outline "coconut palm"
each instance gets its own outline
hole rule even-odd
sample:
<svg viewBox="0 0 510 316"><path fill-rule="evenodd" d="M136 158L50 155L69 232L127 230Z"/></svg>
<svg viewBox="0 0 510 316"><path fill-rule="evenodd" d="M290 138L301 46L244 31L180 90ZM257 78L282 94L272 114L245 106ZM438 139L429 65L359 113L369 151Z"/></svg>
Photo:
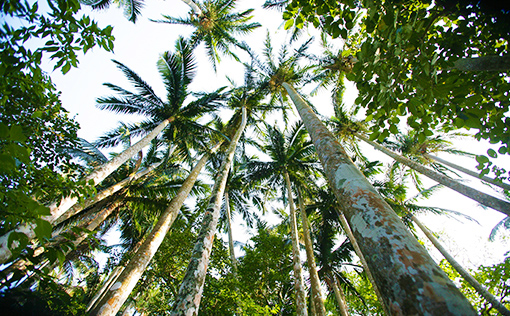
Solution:
<svg viewBox="0 0 510 316"><path fill-rule="evenodd" d="M137 19L141 13L141 9L143 6L143 0L130 0L124 1L115 1L124 11L124 16L131 22L135 23ZM94 9L106 9L112 4L113 0L78 0L82 4L91 6Z"/></svg>
<svg viewBox="0 0 510 316"><path fill-rule="evenodd" d="M192 46L194 47L203 42L206 48L207 54L215 70L218 62L220 62L220 53L230 56L239 61L238 57L232 50L233 47L241 48L246 50L246 44L238 41L235 37L237 35L245 35L261 25L258 23L248 23L252 16L253 9L249 9L242 12L233 12L235 5L235 0L207 0L202 3L189 0L185 2L193 9L186 18L179 18L163 15L164 19L156 22L185 25L195 28L190 40Z"/></svg>
<svg viewBox="0 0 510 316"><path fill-rule="evenodd" d="M402 313L412 313L411 310L426 313L441 313L474 315L474 311L466 299L440 269L422 246L409 233L394 212L384 201L352 162L335 138L291 85L282 83L293 101L311 137L322 164L329 183L342 208L342 212L345 216L372 274L382 293L386 307L392 312L397 305ZM437 292L435 296L439 301L432 303L432 298L425 294L424 285L431 285ZM400 280L406 280L411 277L415 278L416 282L409 283ZM403 269L396 269L396 262ZM411 273L410 267L419 274ZM431 284L430 280L438 280ZM392 227L388 231L385 227ZM417 280L423 278L422 282ZM405 283L405 287L400 286Z"/></svg>
<svg viewBox="0 0 510 316"><path fill-rule="evenodd" d="M306 185L307 181L307 174L314 174L317 163L313 155L313 149L310 143L306 141L306 134L301 124L297 124L289 128L287 135L284 135L279 129L267 125L263 144L259 146L261 150L269 156L271 160L266 162L260 161L249 161L246 165L247 170L249 170L249 176L251 181L266 181L268 186L273 188L282 187L282 195L286 192L288 197L283 196L284 201L289 205L290 211L290 215L291 235L293 243L293 254L294 258L296 295L298 313L302 315L306 313L306 304L304 300L305 295L301 272L301 262L299 256L298 238L296 218L291 183L297 184Z"/></svg>

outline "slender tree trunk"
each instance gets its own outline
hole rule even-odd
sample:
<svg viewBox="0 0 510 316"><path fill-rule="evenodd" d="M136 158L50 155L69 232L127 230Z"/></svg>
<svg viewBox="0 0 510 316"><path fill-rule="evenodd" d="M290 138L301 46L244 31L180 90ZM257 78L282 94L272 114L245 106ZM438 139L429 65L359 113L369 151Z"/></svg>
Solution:
<svg viewBox="0 0 510 316"><path fill-rule="evenodd" d="M349 316L344 293L338 282L337 278L333 275L330 279L330 284L333 289L337 303L339 307L339 314L342 316Z"/></svg>
<svg viewBox="0 0 510 316"><path fill-rule="evenodd" d="M411 168L433 180L465 196L482 204L509 216L510 216L510 203L501 200L472 188L447 177L407 158L397 154L381 145L369 140L368 138L356 132L355 136L369 144L378 150L386 154L401 163Z"/></svg>
<svg viewBox="0 0 510 316"><path fill-rule="evenodd" d="M447 166L471 176L484 181L491 184L495 185L505 190L506 190L510 191L510 185L502 182L500 182L495 179L490 178L486 176L481 176L477 173L473 171L453 163L433 155L430 155L426 153L422 155L431 160L433 160Z"/></svg>
<svg viewBox="0 0 510 316"><path fill-rule="evenodd" d="M170 122L174 120L172 117L159 124L156 128L143 138L132 146L127 149L117 156L106 163L98 167L94 170L84 179L86 183L92 182L94 185L99 183L103 180L120 166L146 146L162 131L163 131ZM34 223L26 223L19 226L15 229L0 237L0 264L8 261L12 253L9 248L8 241L10 235L14 232L25 234L30 240L35 239L35 232L34 230L36 226ZM57 218L61 216L71 207L77 202L78 198L69 195L58 202L56 202L49 206L51 215L42 217L45 220L53 224Z"/></svg>
<svg viewBox="0 0 510 316"><path fill-rule="evenodd" d="M308 315L307 311L306 298L306 294L302 272L302 267L300 257L297 222L296 218L295 209L292 192L290 179L287 171L284 171L284 176L287 188L291 233L292 244L293 264L295 284L296 308L296 315Z"/></svg>
<svg viewBox="0 0 510 316"><path fill-rule="evenodd" d="M194 14L198 16L202 15L202 13L201 9L197 6L193 0L181 0L185 3L191 8Z"/></svg>
<svg viewBox="0 0 510 316"><path fill-rule="evenodd" d="M229 248L229 252L231 260L234 277L237 277L237 263L235 255L234 245L233 240L232 229L231 216L229 200L229 195L227 191L225 191L225 205L227 221L228 237Z"/></svg>
<svg viewBox="0 0 510 316"><path fill-rule="evenodd" d="M300 190L298 188L298 197L299 205L302 221L303 232L305 243L305 247L311 282L312 292L312 303L315 307L315 314L318 316L325 316L326 314L322 292L320 280L318 275L316 266L315 259L308 218L306 213L305 206L302 195Z"/></svg>
<svg viewBox="0 0 510 316"><path fill-rule="evenodd" d="M332 134L317 117L306 103L289 84L283 83L294 103L313 141L330 185L339 203L370 270L383 296L383 302L392 315L475 315L475 312L467 300L434 262L427 252L407 230L399 218L356 167Z"/></svg>
<svg viewBox="0 0 510 316"><path fill-rule="evenodd" d="M483 56L485 57L467 58L461 58L454 62L454 69L462 71L488 71L505 72L510 69L510 56Z"/></svg>
<svg viewBox="0 0 510 316"><path fill-rule="evenodd" d="M224 159L217 175L209 204L203 218L200 232L192 253L191 259L182 282L171 313L172 316L180 315L190 316L198 314L200 302L208 266L211 251L215 235L223 196L230 168L238 141L242 134L246 125L246 108L242 106L242 119L229 145Z"/></svg>
<svg viewBox="0 0 510 316"><path fill-rule="evenodd" d="M510 316L510 311L501 303L485 288L472 276L452 257L429 230L412 214L411 218L420 228L426 236L432 243L434 246L460 275L475 289L477 293L491 303L494 308L499 311L502 315L506 316Z"/></svg>
<svg viewBox="0 0 510 316"><path fill-rule="evenodd" d="M352 244L355 251L361 262L368 279L371 283L378 299L386 315L390 315L386 305L384 303L384 299L372 274L361 250L354 236L344 215L341 211L337 210L343 228L348 237Z"/></svg>
<svg viewBox="0 0 510 316"><path fill-rule="evenodd" d="M55 222L55 224L59 224L82 211L83 210L114 194L131 182L139 179L147 175L162 163L155 163L149 167L136 173L109 187L99 192L94 196L85 200L81 203L77 203L71 207L68 211L58 218Z"/></svg>
<svg viewBox="0 0 510 316"><path fill-rule="evenodd" d="M196 164L167 208L163 213L155 226L145 241L131 259L115 283L109 290L107 294L102 298L97 307L91 310L90 315L115 315L128 297L159 247L177 216L180 209L192 188L201 170L209 158L209 154L204 154L200 161ZM220 143L212 149L213 152L219 148Z"/></svg>

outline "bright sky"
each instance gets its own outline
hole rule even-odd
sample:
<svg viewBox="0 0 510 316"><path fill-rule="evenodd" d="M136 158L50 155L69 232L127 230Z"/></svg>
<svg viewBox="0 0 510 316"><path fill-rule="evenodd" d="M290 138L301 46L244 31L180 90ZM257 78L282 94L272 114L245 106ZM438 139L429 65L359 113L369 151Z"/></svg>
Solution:
<svg viewBox="0 0 510 316"><path fill-rule="evenodd" d="M62 94L63 106L77 119L81 126L79 136L91 141L116 126L118 121L137 118L121 118L115 114L95 108L95 99L112 93L101 84L108 82L130 89L131 87L123 75L110 60L115 59L130 67L152 86L162 98L166 95L155 63L162 52L174 49L174 44L179 35L186 37L192 29L175 25L154 23L147 19L160 19L162 14L184 17L190 8L179 0L147 0L140 19L136 24L127 21L122 15L122 11L114 6L108 10L90 13L103 27L109 24L114 25L115 50L113 54L97 49L92 50L84 56L79 56L80 64L78 69L72 69L65 77L59 72L52 72L51 76ZM461 223L436 216L422 216L422 220L432 230L441 234L441 240L447 249L466 267L472 268L480 264L493 264L501 261L505 252L510 249L507 237L491 243L486 241L490 230L504 215L489 209L485 210L469 200L447 189L444 189L423 204L445 207L459 211L476 218L482 226L467 222ZM191 87L192 91L211 91L228 84L225 75L233 79L240 85L243 81L243 73L240 65L227 58L220 64L218 74L215 74L204 53L202 46L197 53L198 71L196 78ZM244 38L255 52L261 53L267 29L275 41L273 45L276 53L286 37L285 31L277 28L282 25L281 13L261 9L262 1L238 1L238 9L256 8L254 20L264 25L248 37ZM332 114L332 106L326 97L313 99L314 104L322 114ZM473 170L476 164L473 159L446 156L442 156ZM461 149L477 153L485 152L472 142L460 142L456 145ZM381 153L368 151L367 156L372 159L388 161ZM236 239L242 241L247 236L241 237L243 229L238 218ZM356 96L355 89L349 89L346 94L350 100L346 104L351 104ZM478 184L477 180L468 182L490 193L491 189ZM500 166L510 166L510 159L501 160ZM241 59L248 60L247 55L240 51ZM440 257L432 252L435 259Z"/></svg>

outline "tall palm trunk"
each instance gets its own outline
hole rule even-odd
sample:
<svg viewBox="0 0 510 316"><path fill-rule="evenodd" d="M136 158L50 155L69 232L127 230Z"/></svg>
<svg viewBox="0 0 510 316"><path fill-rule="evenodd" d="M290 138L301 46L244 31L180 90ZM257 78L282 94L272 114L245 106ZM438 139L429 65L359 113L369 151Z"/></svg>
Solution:
<svg viewBox="0 0 510 316"><path fill-rule="evenodd" d="M308 315L306 303L306 293L302 273L302 268L299 249L297 224L292 192L290 179L287 171L284 171L284 177L286 183L289 207L289 213L291 232L292 245L293 263L295 287L296 303L296 315Z"/></svg>
<svg viewBox="0 0 510 316"><path fill-rule="evenodd" d="M190 316L198 314L200 302L208 266L211 251L215 235L223 196L228 178L229 169L234 156L237 143L241 136L246 125L246 108L242 106L242 119L228 147L226 155L221 165L213 187L212 194L209 204L203 218L200 232L192 253L191 259L182 282L171 313L172 316L179 315L183 315Z"/></svg>
<svg viewBox="0 0 510 316"><path fill-rule="evenodd" d="M379 291L378 285L375 280L365 259L363 254L355 238L343 213L337 210L342 227L344 231L347 235L355 251L361 262L367 277L371 283L378 299L385 312L386 315L390 315L386 305L384 304L384 300L380 290Z"/></svg>
<svg viewBox="0 0 510 316"><path fill-rule="evenodd" d="M196 4L193 0L181 0L185 3L191 8L194 14L198 16L202 15L202 11L201 10Z"/></svg>
<svg viewBox="0 0 510 316"><path fill-rule="evenodd" d="M174 119L170 118L162 122L151 132L135 144L125 150L120 154L106 163L98 167L85 177L85 182L89 183L98 184L125 162L149 144L160 132L164 130L169 123ZM9 236L14 232L25 234L30 240L35 238L35 230L36 225L32 223L26 223L19 226L13 230L0 237L0 264L4 263L11 257L12 253L9 248L8 242L9 240ZM45 220L52 224L78 201L78 197L69 196L64 198L60 201L56 202L49 206L51 215L42 217Z"/></svg>
<svg viewBox="0 0 510 316"><path fill-rule="evenodd" d="M481 176L477 173L473 171L453 163L433 155L430 155L424 152L423 156L431 160L433 160L447 166L471 176L497 186L505 190L506 190L510 191L510 185L502 182L498 182L497 180L490 178L486 176Z"/></svg>
<svg viewBox="0 0 510 316"><path fill-rule="evenodd" d="M294 103L313 141L330 185L339 203L376 283L381 291L383 302L391 314L400 315L428 314L433 315L475 315L475 312L467 300L434 262L427 252L407 230L398 217L357 168L332 134L317 117L306 103L289 84L283 84Z"/></svg>
<svg viewBox="0 0 510 316"><path fill-rule="evenodd" d="M461 276L475 289L477 293L491 303L494 308L499 311L502 315L506 316L510 316L510 311L502 304L485 288L472 276L450 255L443 247L437 239L413 214L410 218L414 221L432 243L434 246Z"/></svg>
<svg viewBox="0 0 510 316"><path fill-rule="evenodd" d="M135 174L131 175L119 182L99 192L94 196L74 205L65 213L56 220L54 224L59 224L89 207L114 194L131 182L139 179L147 175L160 165L162 163L156 163L140 171Z"/></svg>
<svg viewBox="0 0 510 316"><path fill-rule="evenodd" d="M437 182L457 192L482 204L507 215L510 216L510 203L501 200L460 183L409 159L397 154L383 146L375 142L371 141L366 137L356 132L355 136L369 144L378 150L384 153L399 162L411 168Z"/></svg>
<svg viewBox="0 0 510 316"><path fill-rule="evenodd" d="M97 305L97 307L91 310L90 315L115 315L128 297L164 239L174 221L177 216L180 209L193 187L198 176L209 158L209 154L204 154L192 170L173 199L170 204L160 217L154 228L122 272L115 283ZM220 143L211 150L213 152L219 148Z"/></svg>
<svg viewBox="0 0 510 316"><path fill-rule="evenodd" d="M315 259L308 218L306 213L305 206L302 195L300 189L298 189L298 197L299 205L302 221L303 232L305 243L305 247L311 282L312 292L312 303L315 307L315 314L318 316L325 316L326 314L323 298L320 280L318 275L316 266Z"/></svg>
<svg viewBox="0 0 510 316"><path fill-rule="evenodd" d="M328 277L328 282L331 288L333 288L333 289L335 296L339 309L339 314L342 316L349 316L344 293L342 289L339 285L336 276L332 275L334 276Z"/></svg>
<svg viewBox="0 0 510 316"><path fill-rule="evenodd" d="M233 240L232 229L231 216L229 200L229 195L227 191L225 191L225 206L227 221L228 237L229 249L229 253L231 260L234 277L237 277L237 263L234 250L234 245Z"/></svg>

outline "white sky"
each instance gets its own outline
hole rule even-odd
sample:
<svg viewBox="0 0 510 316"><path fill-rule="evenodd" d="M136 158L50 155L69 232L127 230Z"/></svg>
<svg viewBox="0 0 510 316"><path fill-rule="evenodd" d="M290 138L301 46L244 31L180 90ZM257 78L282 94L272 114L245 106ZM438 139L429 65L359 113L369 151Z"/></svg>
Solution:
<svg viewBox="0 0 510 316"><path fill-rule="evenodd" d="M110 60L115 59L130 67L152 86L161 97L165 97L165 91L155 64L161 53L167 50L174 51L174 44L179 35L186 37L192 29L175 25L154 23L147 19L160 19L162 14L184 17L189 9L183 2L176 0L147 0L139 21L135 24L127 21L122 15L122 11L113 5L108 11L92 11L91 15L103 27L109 24L114 25L115 53L109 53L95 48L79 58L79 69L73 69L65 76L56 71L51 73L52 79L62 93L61 99L65 108L77 119L81 126L79 136L91 141L116 126L119 119L127 122L128 118L95 108L95 98L112 94L102 83L109 82L130 89L130 85L121 73ZM445 207L459 211L476 218L482 225L467 222L461 223L437 216L422 216L423 221L433 232L442 232L441 239L446 247L465 267L472 268L480 264L492 264L502 261L504 252L510 250L507 237L491 243L486 241L490 230L504 216L496 211L482 209L473 202L447 189L444 189L423 204ZM212 91L229 83L225 79L226 74L240 85L243 81L242 67L226 57L220 65L218 74L214 73L201 46L197 53L198 73L191 87L192 91ZM256 52L261 53L267 29L275 40L273 45L276 53L286 37L285 31L277 28L282 25L281 13L261 9L262 1L242 1L238 2L238 9L256 8L254 21L261 23L262 27L244 39ZM321 114L332 114L332 106L326 97L312 99ZM473 141L456 143L459 149L477 153L485 153L485 146L480 146ZM443 157L473 169L477 165L474 160L445 155ZM367 158L387 161L379 152L367 150ZM235 239L243 241L242 233L244 229L240 225L240 218L236 218L237 232ZM356 91L350 88L346 94L352 102L356 96ZM469 182L490 193L490 189L474 180ZM500 166L509 166L510 159L501 159ZM239 52L241 58L248 61L247 54ZM434 258L441 258L433 252Z"/></svg>

